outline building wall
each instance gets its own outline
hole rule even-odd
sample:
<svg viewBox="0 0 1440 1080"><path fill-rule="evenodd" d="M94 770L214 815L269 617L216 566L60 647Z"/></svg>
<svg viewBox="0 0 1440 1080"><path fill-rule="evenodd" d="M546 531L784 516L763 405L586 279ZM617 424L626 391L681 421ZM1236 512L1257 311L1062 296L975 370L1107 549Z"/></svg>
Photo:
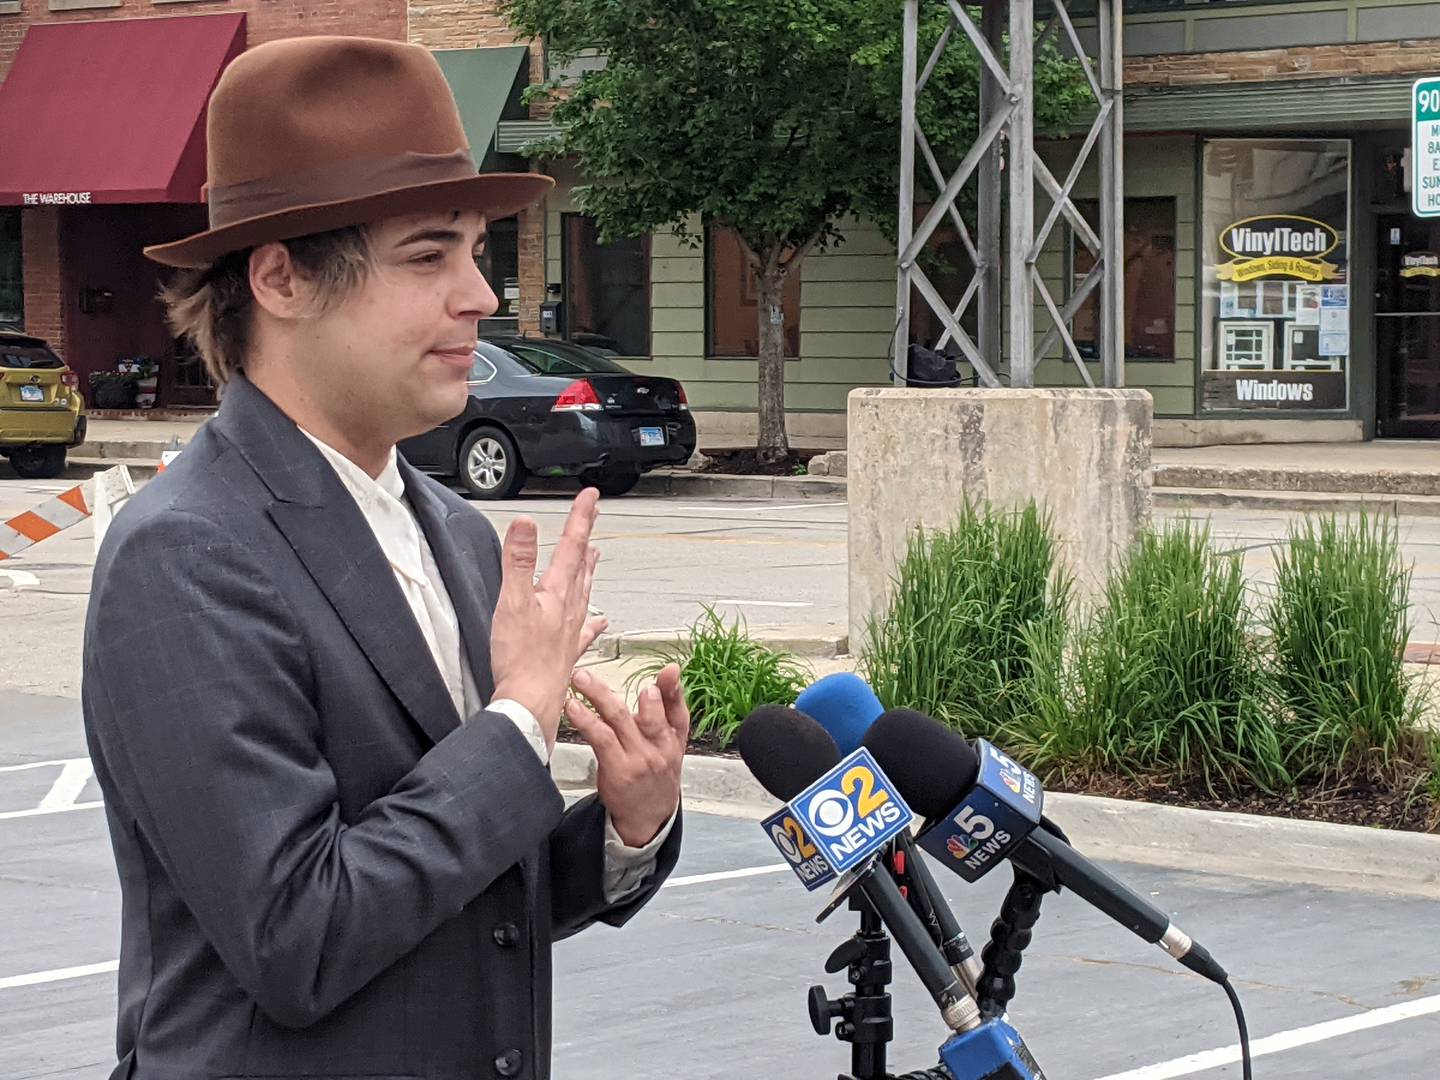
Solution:
<svg viewBox="0 0 1440 1080"><path fill-rule="evenodd" d="M0 3L0 79L8 70L30 24L119 18L128 19L239 12L247 13L246 44L251 46L281 37L320 34L349 34L405 40L407 13L405 0L358 0L344 4L331 0L10 0Z"/></svg>
<svg viewBox="0 0 1440 1080"><path fill-rule="evenodd" d="M892 253L878 229L854 223L846 230L845 241L827 252L810 254L801 266L801 358L788 362L786 376L787 407L801 411L843 411L846 393L854 387L888 382L888 350L894 319L895 288ZM691 246L667 229L654 235L651 242L651 361L626 364L683 380L693 407L703 410L754 410L757 406L757 361L750 359L706 357L705 255L701 245ZM546 279L554 284L562 281L562 214L576 210L570 191L576 177L570 170L556 170L561 180L547 207Z"/></svg>
<svg viewBox="0 0 1440 1080"><path fill-rule="evenodd" d="M1302 46L1182 55L1168 55L1128 58L1125 67L1127 86L1181 86L1406 74L1427 75L1440 69L1440 36L1429 39L1335 45ZM1432 35L1440 30L1440 11L1432 11Z"/></svg>

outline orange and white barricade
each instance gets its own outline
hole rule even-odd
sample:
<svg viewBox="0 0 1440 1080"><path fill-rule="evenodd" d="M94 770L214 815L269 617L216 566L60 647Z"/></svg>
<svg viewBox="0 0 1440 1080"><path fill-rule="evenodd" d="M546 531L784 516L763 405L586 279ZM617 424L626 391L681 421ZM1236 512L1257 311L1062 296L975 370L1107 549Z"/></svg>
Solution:
<svg viewBox="0 0 1440 1080"><path fill-rule="evenodd" d="M136 492L136 486L128 468L121 465L94 476L90 482L94 524L94 545L97 554L113 517Z"/></svg>
<svg viewBox="0 0 1440 1080"><path fill-rule="evenodd" d="M11 558L26 549L88 519L94 518L96 550L115 513L137 490L127 467L121 465L95 476L91 481L71 488L31 509L0 523L0 560Z"/></svg>
<svg viewBox="0 0 1440 1080"><path fill-rule="evenodd" d="M12 557L25 549L81 522L92 516L92 505L85 490L88 485L78 485L35 507L0 523L0 561Z"/></svg>

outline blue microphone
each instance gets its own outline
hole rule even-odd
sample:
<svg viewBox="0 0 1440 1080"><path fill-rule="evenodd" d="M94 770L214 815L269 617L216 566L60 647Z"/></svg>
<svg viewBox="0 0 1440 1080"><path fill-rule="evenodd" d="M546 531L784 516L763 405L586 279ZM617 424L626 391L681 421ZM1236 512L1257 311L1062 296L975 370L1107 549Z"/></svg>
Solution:
<svg viewBox="0 0 1440 1080"><path fill-rule="evenodd" d="M795 703L795 708L817 720L832 737L843 758L859 747L868 728L885 710L875 693L865 680L850 672L840 672L822 678L801 693Z"/></svg>
<svg viewBox="0 0 1440 1080"><path fill-rule="evenodd" d="M928 929L957 977L971 995L975 997L983 967L907 830L899 835L892 872L910 885L907 898ZM814 719L832 738L841 755L848 755L861 745L871 725L886 711L875 692L864 679L850 672L840 672L822 678L800 694L796 702L796 709Z"/></svg>

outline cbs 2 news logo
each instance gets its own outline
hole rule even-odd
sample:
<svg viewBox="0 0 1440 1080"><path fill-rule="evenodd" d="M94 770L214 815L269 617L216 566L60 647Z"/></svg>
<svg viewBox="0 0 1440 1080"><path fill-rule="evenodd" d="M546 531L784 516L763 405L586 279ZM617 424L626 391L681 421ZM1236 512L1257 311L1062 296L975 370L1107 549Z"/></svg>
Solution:
<svg viewBox="0 0 1440 1080"><path fill-rule="evenodd" d="M762 827L800 880L810 891L835 878L836 872L806 833L789 807L784 807L762 823Z"/></svg>
<svg viewBox="0 0 1440 1080"><path fill-rule="evenodd" d="M860 747L788 804L801 834L811 840L810 846L837 872L844 872L883 848L888 842L908 827L913 815L867 750Z"/></svg>

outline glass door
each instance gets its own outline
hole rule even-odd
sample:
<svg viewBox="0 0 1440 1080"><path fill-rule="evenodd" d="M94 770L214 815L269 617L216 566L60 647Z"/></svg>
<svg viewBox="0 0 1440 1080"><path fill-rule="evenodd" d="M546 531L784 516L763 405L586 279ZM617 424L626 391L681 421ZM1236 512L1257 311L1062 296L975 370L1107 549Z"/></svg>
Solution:
<svg viewBox="0 0 1440 1080"><path fill-rule="evenodd" d="M1440 438L1440 220L1417 219L1409 214L1379 217L1376 307L1376 353L1378 391L1377 429L1381 436L1411 436Z"/></svg>

